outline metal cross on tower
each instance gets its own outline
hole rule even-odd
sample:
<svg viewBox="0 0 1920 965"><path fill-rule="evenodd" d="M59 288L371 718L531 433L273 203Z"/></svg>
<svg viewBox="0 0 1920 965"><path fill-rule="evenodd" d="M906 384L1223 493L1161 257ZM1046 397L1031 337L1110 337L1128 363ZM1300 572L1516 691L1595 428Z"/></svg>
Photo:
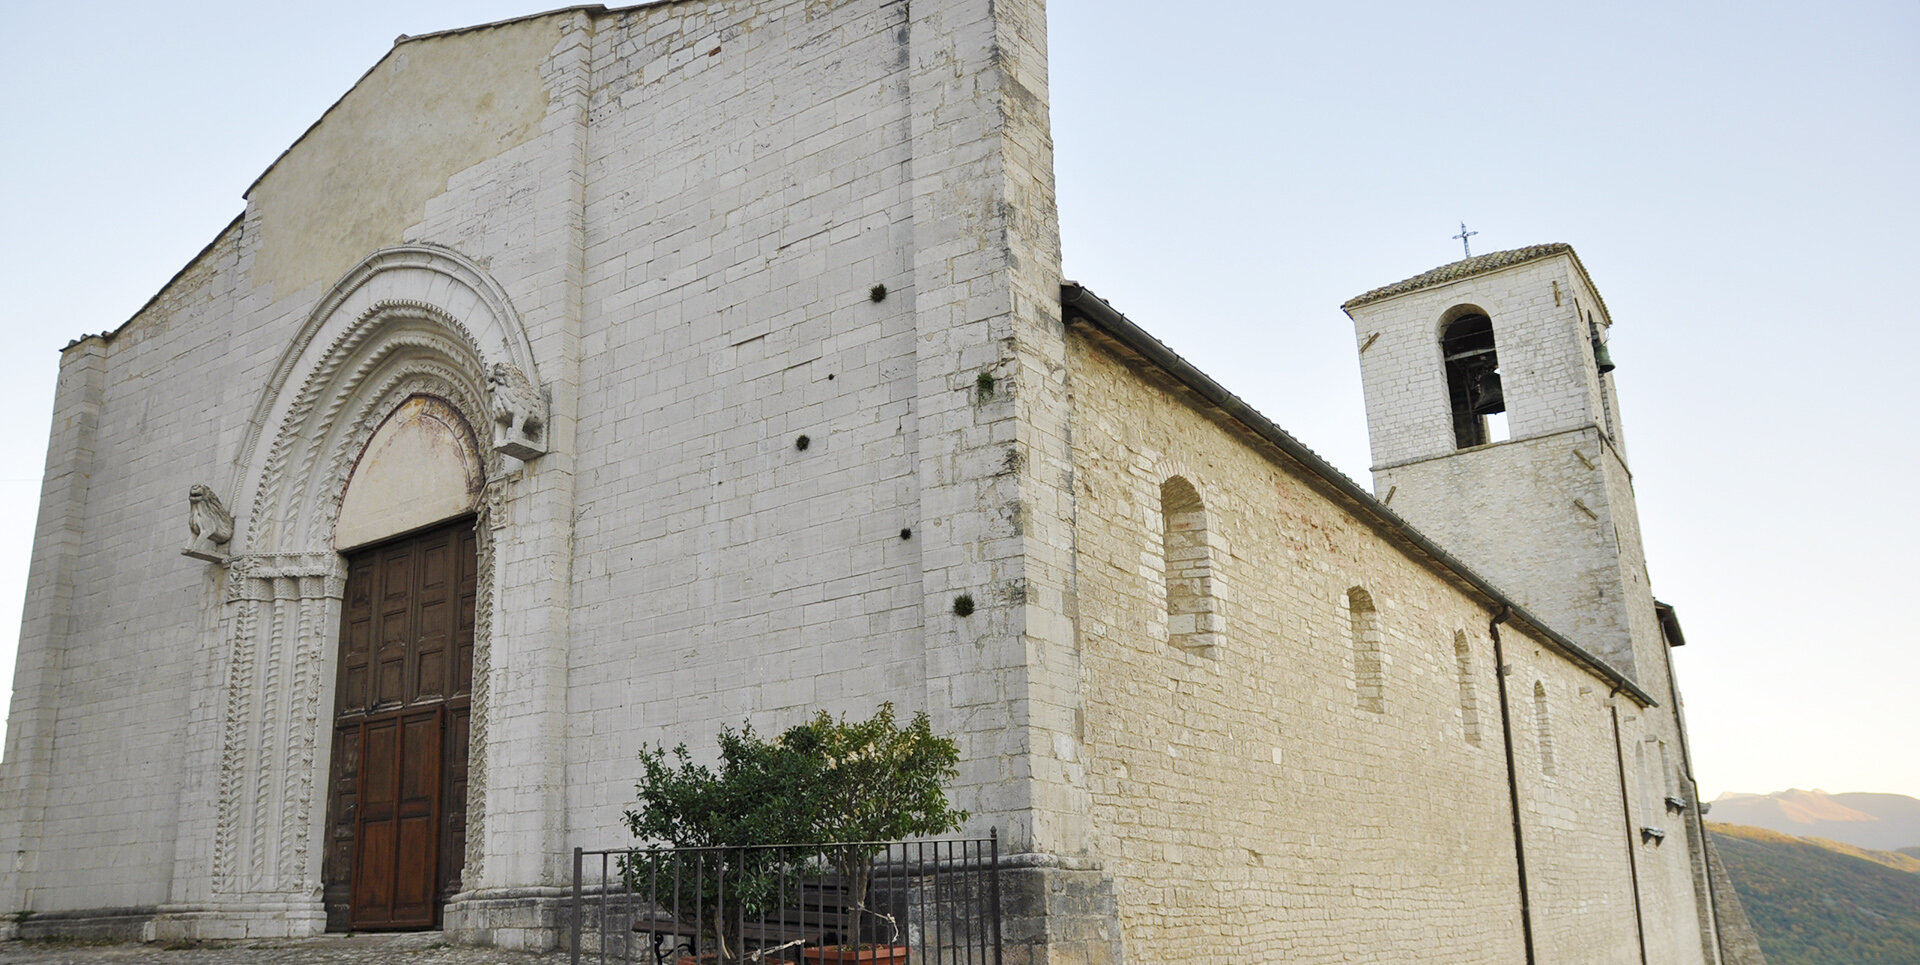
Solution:
<svg viewBox="0 0 1920 965"><path fill-rule="evenodd" d="M1463 245L1463 251L1464 257L1470 258L1471 254L1469 244L1469 238L1479 233L1476 231L1468 231L1463 221L1460 226L1461 233L1452 237L1457 240L1461 240Z"/></svg>

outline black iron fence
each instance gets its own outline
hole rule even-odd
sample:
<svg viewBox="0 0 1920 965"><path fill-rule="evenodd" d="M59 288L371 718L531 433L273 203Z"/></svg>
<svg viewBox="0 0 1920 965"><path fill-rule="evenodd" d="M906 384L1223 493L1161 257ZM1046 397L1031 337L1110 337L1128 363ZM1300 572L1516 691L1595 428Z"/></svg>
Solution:
<svg viewBox="0 0 1920 965"><path fill-rule="evenodd" d="M766 963L905 965L1002 965L998 832L981 839L732 848L575 849L569 928L571 962L632 965L756 965Z"/></svg>

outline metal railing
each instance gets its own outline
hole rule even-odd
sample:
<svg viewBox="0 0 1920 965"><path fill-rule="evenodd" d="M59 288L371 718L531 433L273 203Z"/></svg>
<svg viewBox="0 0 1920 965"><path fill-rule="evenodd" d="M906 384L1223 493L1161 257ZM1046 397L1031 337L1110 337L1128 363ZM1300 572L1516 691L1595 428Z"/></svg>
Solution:
<svg viewBox="0 0 1920 965"><path fill-rule="evenodd" d="M576 848L568 929L571 963L639 965L740 965L853 962L874 965L1002 965L998 830L986 838L831 845L587 850Z"/></svg>

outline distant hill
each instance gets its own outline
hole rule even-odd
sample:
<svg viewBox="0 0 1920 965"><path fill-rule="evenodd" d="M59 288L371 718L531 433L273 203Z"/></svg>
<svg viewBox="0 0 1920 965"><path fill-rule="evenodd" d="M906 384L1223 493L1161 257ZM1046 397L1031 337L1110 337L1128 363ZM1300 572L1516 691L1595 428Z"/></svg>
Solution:
<svg viewBox="0 0 1920 965"><path fill-rule="evenodd" d="M1771 794L1725 794L1710 803L1710 820L1767 829L1801 837L1820 837L1865 848L1889 850L1920 846L1920 799L1898 794L1868 793L1828 794L1822 791L1793 789Z"/></svg>
<svg viewBox="0 0 1920 965"><path fill-rule="evenodd" d="M1765 829L1709 822L1707 828L1770 965L1913 965L1920 962L1920 858L1894 852L1870 851L1842 843L1799 838Z"/></svg>

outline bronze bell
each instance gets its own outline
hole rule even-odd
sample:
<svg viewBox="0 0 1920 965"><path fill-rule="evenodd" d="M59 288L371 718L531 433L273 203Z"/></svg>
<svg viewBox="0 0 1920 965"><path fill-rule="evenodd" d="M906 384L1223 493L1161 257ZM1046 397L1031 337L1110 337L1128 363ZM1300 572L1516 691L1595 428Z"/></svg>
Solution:
<svg viewBox="0 0 1920 965"><path fill-rule="evenodd" d="M1613 371L1616 367L1610 356L1606 344L1594 336L1592 340L1593 352L1597 370L1601 375Z"/></svg>
<svg viewBox="0 0 1920 965"><path fill-rule="evenodd" d="M1505 408L1501 379L1497 371L1488 366L1477 373L1472 384L1471 401L1471 410L1474 415L1481 416L1504 412Z"/></svg>

